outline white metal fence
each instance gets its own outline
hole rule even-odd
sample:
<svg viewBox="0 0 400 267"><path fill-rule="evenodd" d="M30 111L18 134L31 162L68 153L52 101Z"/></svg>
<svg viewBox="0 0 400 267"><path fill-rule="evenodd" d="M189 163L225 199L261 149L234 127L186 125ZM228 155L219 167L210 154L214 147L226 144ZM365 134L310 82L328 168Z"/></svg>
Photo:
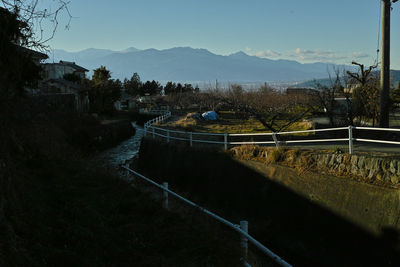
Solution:
<svg viewBox="0 0 400 267"><path fill-rule="evenodd" d="M173 140L188 141L191 147L195 143L222 144L226 150L230 146L234 145L257 144L272 144L278 147L283 144L300 143L335 142L344 142L348 143L349 151L351 155L354 151L354 141L363 142L400 145L400 141L379 140L375 139L355 138L353 136L354 130L371 131L400 132L400 129L386 128L362 127L356 127L352 126L344 127L321 129L295 131L272 133L254 133L240 134L218 133L207 133L180 131L167 129L153 126L163 122L171 117L171 111L153 110L148 111L143 111L144 113L155 114L162 114L144 124L144 134L151 134L154 139L157 136L166 139L167 143ZM163 190L163 207L168 209L168 193L182 201L192 206L197 208L204 213L221 222L236 231L241 235L241 246L243 250L243 254L247 255L248 246L246 242L250 242L282 266L292 266L267 248L254 238L248 234L248 225L247 221L241 221L239 225L234 224L174 192L168 189L168 183L159 184L144 176L126 167L123 167L129 172ZM292 135L308 133L327 132L332 132L335 131L345 131L347 136L343 138L310 139L288 140L278 140L278 137L286 135ZM247 138L256 137L270 137L270 140L250 141L232 141L231 138L238 138L243 137ZM244 266L250 266L244 259L243 261Z"/></svg>
<svg viewBox="0 0 400 267"><path fill-rule="evenodd" d="M248 242L252 243L255 246L262 252L269 256L272 260L279 264L279 265L287 267L292 266L284 260L262 244L252 236L248 234L248 221L241 221L239 225L234 224L220 216L208 210L185 198L169 189L168 188L168 183L164 182L162 185L157 183L152 180L133 170L127 167L123 166L126 171L136 176L157 187L162 190L162 198L163 202L162 207L168 210L169 208L168 198L169 194L189 205L196 208L202 212L206 214L229 227L237 232L241 235L240 245L242 249L244 258L241 259L245 267L251 265L247 263L246 259L248 252Z"/></svg>
<svg viewBox="0 0 400 267"><path fill-rule="evenodd" d="M399 141L382 140L361 138L353 138L354 130L367 131L373 131L396 132L400 133L400 129L390 128L360 127L356 127L352 126L322 129L283 132L269 133L251 133L241 134L219 133L206 133L182 131L168 129L154 126L154 125L162 122L171 117L171 112L159 111L152 111L152 114L163 114L147 122L144 126L145 136L149 133L155 138L157 136L163 138L168 142L171 140L187 141L191 147L195 143L220 144L227 150L228 146L237 145L247 145L245 144L260 145L270 144L278 146L288 144L292 144L309 143L307 144L326 142L340 142L347 143L349 148L349 153L353 155L354 149L354 141L361 142L376 143L396 145L400 145ZM310 134L320 132L333 132L336 131L345 131L345 137L339 138L306 139L284 140L281 138L286 135ZM232 140L232 138L242 138L247 140L243 141ZM259 141L248 140L255 137L258 137Z"/></svg>

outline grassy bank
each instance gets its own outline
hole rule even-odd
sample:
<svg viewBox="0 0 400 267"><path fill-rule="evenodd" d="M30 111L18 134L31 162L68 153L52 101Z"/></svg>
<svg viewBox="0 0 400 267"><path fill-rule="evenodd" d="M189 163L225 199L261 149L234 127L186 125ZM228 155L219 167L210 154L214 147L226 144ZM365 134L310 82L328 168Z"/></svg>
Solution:
<svg viewBox="0 0 400 267"><path fill-rule="evenodd" d="M63 125L49 117L37 117L26 120L17 117L17 121L6 119L0 121L0 266L238 266L240 256L237 250L237 241L224 234L224 230L206 220L183 219L181 216L164 211L149 195L139 192L112 174L99 167L92 167L87 164L86 147L81 150L73 130L82 127L89 130L91 126L84 120L78 118Z"/></svg>
<svg viewBox="0 0 400 267"><path fill-rule="evenodd" d="M139 169L153 179L162 178L163 181L168 181L171 187L185 194L197 202L218 212L232 221L249 220L251 234L293 264L302 266L319 265L335 266L342 265L363 265L367 266L386 265L395 265L395 261L398 257L396 249L398 243L395 237L398 233L392 229L383 229L381 236L374 236L336 213L292 190L283 183L275 181L234 159L229 154L212 149L198 148L193 149L175 144L167 144L145 139L141 147L138 165ZM298 179L295 170L288 170L282 167L279 171L282 177L287 177L288 181ZM305 189L308 185L306 175L302 181ZM334 197L341 199L340 193ZM334 180L329 185L335 186Z"/></svg>
<svg viewBox="0 0 400 267"><path fill-rule="evenodd" d="M228 111L219 111L219 119L216 121L208 121L196 119L192 117L195 113L190 113L186 116L184 116L177 120L172 122L166 123L167 128L196 132L228 133L250 133L271 132L265 128L260 122L254 118L242 115L234 112ZM291 125L284 130L290 131L303 130L307 130L312 128L312 123L305 121L296 122ZM284 125L288 121L279 121L277 125Z"/></svg>

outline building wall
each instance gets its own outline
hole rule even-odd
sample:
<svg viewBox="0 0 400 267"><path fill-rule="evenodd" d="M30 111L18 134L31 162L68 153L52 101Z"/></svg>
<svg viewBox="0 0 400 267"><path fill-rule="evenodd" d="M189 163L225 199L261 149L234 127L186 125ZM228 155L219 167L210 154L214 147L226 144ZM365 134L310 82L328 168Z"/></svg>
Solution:
<svg viewBox="0 0 400 267"><path fill-rule="evenodd" d="M61 79L63 78L65 74L74 74L78 75L81 79L85 78L85 73L83 72L76 72L76 70L72 67L67 65L57 64L47 64L43 66L44 72L44 80L53 79Z"/></svg>

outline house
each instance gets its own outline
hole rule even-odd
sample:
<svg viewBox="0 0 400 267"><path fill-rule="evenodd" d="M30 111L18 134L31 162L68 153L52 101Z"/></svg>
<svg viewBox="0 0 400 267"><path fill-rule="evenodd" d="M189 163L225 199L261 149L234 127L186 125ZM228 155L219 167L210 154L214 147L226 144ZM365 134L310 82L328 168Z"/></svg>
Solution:
<svg viewBox="0 0 400 267"><path fill-rule="evenodd" d="M86 76L86 72L90 71L74 63L76 62L62 61L62 60L58 63L47 63L42 65L43 69L43 75L42 73L43 80L58 79L64 79L65 75L73 75L77 77L77 79L84 79Z"/></svg>
<svg viewBox="0 0 400 267"><path fill-rule="evenodd" d="M90 103L89 98L89 89L81 84L63 79L50 79L41 83L41 94L49 95L53 94L54 95L62 95L60 94L69 95L73 95L75 99L75 107L76 111L81 112L88 112Z"/></svg>
<svg viewBox="0 0 400 267"><path fill-rule="evenodd" d="M46 54L30 49L20 46L17 46L17 50L20 51L20 52L28 55L31 56L31 57L33 61L36 65L40 65L42 61L48 58L48 57Z"/></svg>
<svg viewBox="0 0 400 267"><path fill-rule="evenodd" d="M36 66L40 66L42 61L47 59L48 57L46 54L27 48L17 45L15 46L18 53L21 53L21 55L26 55L30 57L30 58ZM37 85L32 85L30 86L25 86L24 88L25 92L29 94L29 95L33 95L37 94ZM25 71L25 68L22 68L21 71Z"/></svg>
<svg viewBox="0 0 400 267"><path fill-rule="evenodd" d="M58 63L48 63L42 64L43 71L42 74L42 80L40 83L40 94L66 94L64 95L70 94L74 95L76 111L81 112L89 112L89 98L88 89L81 81L86 77L86 73L88 70L78 65L75 62L63 61L62 60Z"/></svg>

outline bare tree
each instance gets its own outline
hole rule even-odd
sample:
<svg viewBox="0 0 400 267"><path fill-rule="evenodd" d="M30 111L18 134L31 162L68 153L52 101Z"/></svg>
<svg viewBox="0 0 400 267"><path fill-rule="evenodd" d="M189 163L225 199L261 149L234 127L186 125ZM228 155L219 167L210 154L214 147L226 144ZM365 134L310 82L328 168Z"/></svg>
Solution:
<svg viewBox="0 0 400 267"><path fill-rule="evenodd" d="M273 132L280 132L296 122L301 120L312 111L312 105L310 105L311 98L307 95L296 94L288 95L268 90L257 90L245 92L234 89L226 91L222 100L228 106L234 110L248 115L253 117L263 124L265 128Z"/></svg>
<svg viewBox="0 0 400 267"><path fill-rule="evenodd" d="M341 80L344 80L344 76L341 72L339 68L333 68L333 72L328 70L329 81L329 85L325 85L315 81L317 91L313 94L315 99L315 103L318 107L323 109L327 117L328 117L330 126L335 126L335 125L343 123L338 111L338 104L335 98L338 96L342 96L346 97L347 109L347 116L348 123L352 124L352 115L349 115L349 111L351 106L351 101L350 97L344 90L344 86Z"/></svg>
<svg viewBox="0 0 400 267"><path fill-rule="evenodd" d="M26 47L34 47L43 50L48 49L48 45L46 43L53 38L58 28L60 15L65 13L67 16L67 21L64 27L69 28L70 22L72 18L71 14L68 8L69 2L62 0L55 0L50 3L46 3L42 0L0 0L0 7L1 7L17 15L17 19L24 26L22 30L23 38L20 37L17 44ZM52 25L46 31L44 28L44 23ZM47 8L43 8L44 4L46 4Z"/></svg>
<svg viewBox="0 0 400 267"><path fill-rule="evenodd" d="M40 77L41 68L33 60L33 52L26 49L32 47L38 50L44 50L48 48L46 42L53 37L58 25L58 18L62 11L66 11L70 18L68 7L68 2L61 0L55 0L54 2L57 6L53 12L46 9L41 9L40 5L43 1L35 0L0 0L0 53L1 57L0 64L0 100L3 104L11 98L18 98L25 94L24 87L35 88ZM53 23L53 28L51 28L49 35L46 36L42 26L45 23Z"/></svg>
<svg viewBox="0 0 400 267"><path fill-rule="evenodd" d="M375 75L373 75L373 70L377 68L377 65L370 66L366 69L364 65L356 62L352 62L353 65L357 65L359 68L359 72L354 72L346 71L349 76L349 82L352 86L352 102L354 111L354 115L358 117L358 119L362 124L363 119L371 119L374 127L379 118L379 98L380 94L379 87L379 78Z"/></svg>

